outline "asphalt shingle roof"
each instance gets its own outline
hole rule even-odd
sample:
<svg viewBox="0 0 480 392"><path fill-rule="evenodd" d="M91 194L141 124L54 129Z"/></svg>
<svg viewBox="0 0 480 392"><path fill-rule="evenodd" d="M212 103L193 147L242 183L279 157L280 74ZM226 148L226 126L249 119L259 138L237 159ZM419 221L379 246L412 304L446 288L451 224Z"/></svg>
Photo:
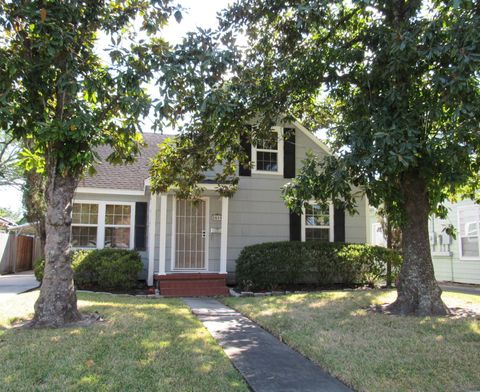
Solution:
<svg viewBox="0 0 480 392"><path fill-rule="evenodd" d="M139 190L144 190L144 182L149 176L150 158L153 158L158 151L158 146L163 140L172 135L166 135L150 133L144 133L143 137L147 145L142 150L136 161L132 164L116 165L109 164L106 159L112 150L109 146L102 146L97 149L102 161L95 166L96 170L96 174L92 176L88 175L79 183L79 187L116 189Z"/></svg>

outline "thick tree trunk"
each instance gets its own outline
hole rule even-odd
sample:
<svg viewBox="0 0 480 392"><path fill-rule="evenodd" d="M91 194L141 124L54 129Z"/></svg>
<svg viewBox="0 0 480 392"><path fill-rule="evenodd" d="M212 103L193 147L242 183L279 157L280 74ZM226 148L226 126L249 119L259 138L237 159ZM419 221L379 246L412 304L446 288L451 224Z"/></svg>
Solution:
<svg viewBox="0 0 480 392"><path fill-rule="evenodd" d="M77 178L68 174L62 175L57 172L55 163L47 164L47 190L46 194L47 206L46 220L45 271L39 298L35 305L35 315L32 321L32 326L60 327L68 323L80 320L81 316L77 308L77 301L71 265L70 232L72 199L77 185Z"/></svg>
<svg viewBox="0 0 480 392"><path fill-rule="evenodd" d="M392 249L392 235L393 235L392 231L392 227L390 218L387 215L386 221L387 219L387 247L388 249ZM386 274L386 286L387 288L391 288L392 284L391 263L391 262L390 258L387 259Z"/></svg>
<svg viewBox="0 0 480 392"><path fill-rule="evenodd" d="M403 237L402 243L404 262L401 270L397 289L398 295L397 300L389 306L389 310L395 313L406 315L444 315L450 312L441 299L441 290L436 281L431 257L428 233L429 204L425 181L416 173L410 173L403 181L402 191L406 213L406 220L402 227Z"/></svg>

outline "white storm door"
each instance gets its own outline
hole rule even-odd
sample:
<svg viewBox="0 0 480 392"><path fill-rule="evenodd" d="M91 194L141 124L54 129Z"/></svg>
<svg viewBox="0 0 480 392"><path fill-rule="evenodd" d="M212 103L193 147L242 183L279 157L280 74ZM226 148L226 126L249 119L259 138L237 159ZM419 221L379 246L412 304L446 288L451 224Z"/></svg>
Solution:
<svg viewBox="0 0 480 392"><path fill-rule="evenodd" d="M203 200L194 201L179 199L176 200L175 243L175 270L185 270L206 269L207 228L207 221L206 217L207 209L207 202Z"/></svg>

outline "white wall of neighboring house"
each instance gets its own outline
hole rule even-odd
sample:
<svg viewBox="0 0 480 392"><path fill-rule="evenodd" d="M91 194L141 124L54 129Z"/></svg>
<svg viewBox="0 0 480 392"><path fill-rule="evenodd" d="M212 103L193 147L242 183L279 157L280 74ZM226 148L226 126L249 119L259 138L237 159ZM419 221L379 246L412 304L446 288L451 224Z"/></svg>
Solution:
<svg viewBox="0 0 480 392"><path fill-rule="evenodd" d="M457 203L448 205L449 213L445 220L436 218L431 220L429 229L432 249L432 256L437 279L443 281L452 281L464 283L480 284L480 235L479 237L480 206L475 204L472 200L464 200ZM447 225L453 225L456 229L456 238L451 237L446 234L444 230Z"/></svg>
<svg viewBox="0 0 480 392"><path fill-rule="evenodd" d="M471 200L464 200L457 203L446 204L449 212L445 219L431 217L429 223L429 234L432 256L436 278L440 281L448 281L473 284L480 284L480 207ZM373 208L371 223L371 244L385 246L385 240L382 241L383 233ZM456 238L449 236L444 230L452 224L456 230Z"/></svg>

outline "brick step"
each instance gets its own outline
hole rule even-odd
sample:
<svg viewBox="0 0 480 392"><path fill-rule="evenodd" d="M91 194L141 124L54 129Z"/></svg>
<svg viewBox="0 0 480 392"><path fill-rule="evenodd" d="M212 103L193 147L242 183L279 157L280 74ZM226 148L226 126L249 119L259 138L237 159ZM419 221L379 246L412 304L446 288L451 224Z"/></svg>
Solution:
<svg viewBox="0 0 480 392"><path fill-rule="evenodd" d="M160 294L166 296L172 297L191 296L211 296L224 295L228 295L228 288L224 286L225 287L198 288L200 287L194 288L195 287L187 288L160 288Z"/></svg>
<svg viewBox="0 0 480 392"><path fill-rule="evenodd" d="M228 289L226 286L226 274L206 273L173 273L175 274L161 275L156 275L154 278L158 283L161 295L170 296L205 296L228 295Z"/></svg>
<svg viewBox="0 0 480 392"><path fill-rule="evenodd" d="M226 285L225 281L212 281L208 280L210 281L160 281L159 284L161 288L166 288L183 287L187 288L188 287L225 287Z"/></svg>

